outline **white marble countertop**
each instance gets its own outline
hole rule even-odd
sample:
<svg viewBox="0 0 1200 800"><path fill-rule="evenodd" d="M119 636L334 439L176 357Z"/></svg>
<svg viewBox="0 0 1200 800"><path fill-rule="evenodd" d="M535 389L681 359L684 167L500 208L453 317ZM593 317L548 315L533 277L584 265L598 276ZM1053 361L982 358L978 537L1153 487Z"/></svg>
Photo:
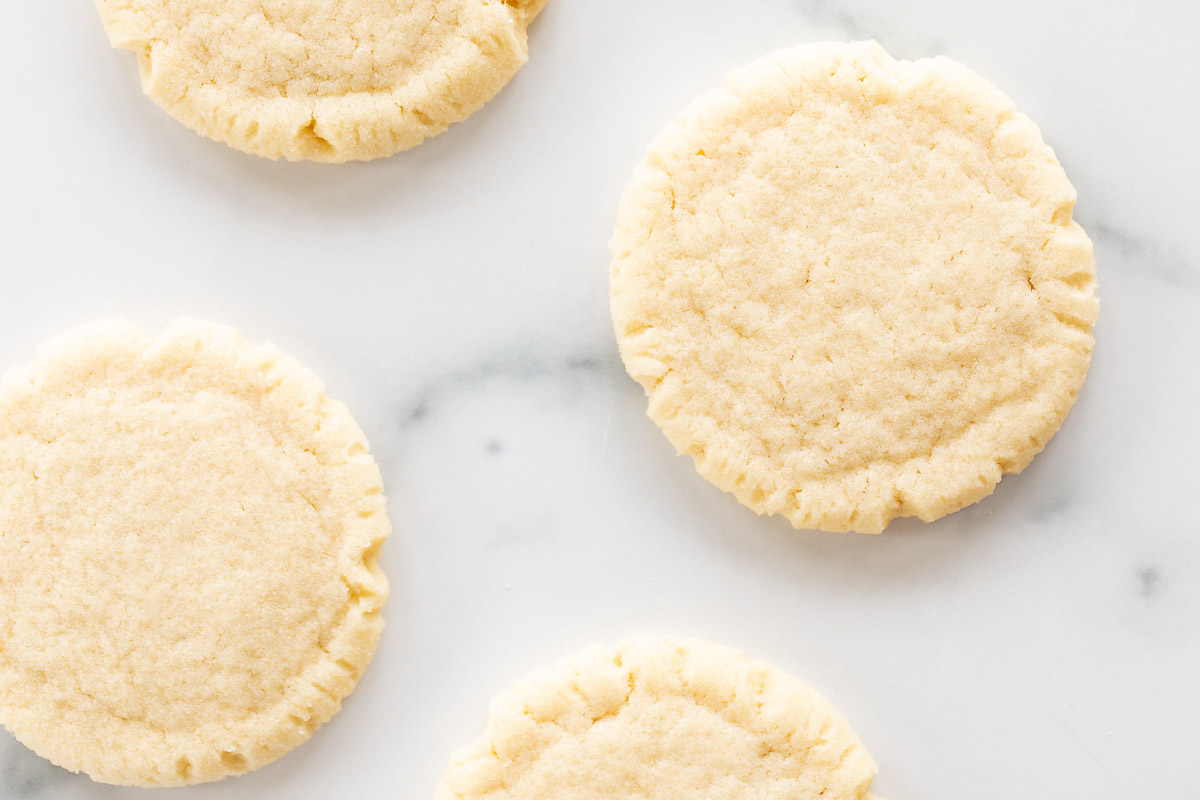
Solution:
<svg viewBox="0 0 1200 800"><path fill-rule="evenodd" d="M179 314L235 323L251 341L270 339L314 368L363 423L385 475L395 533L383 554L394 592L378 657L342 713L295 753L249 776L172 792L171 798L429 798L450 752L482 732L489 698L523 673L587 644L638 632L685 633L733 645L802 676L846 714L881 766L876 791L887 800L1200 798L1200 538L1195 517L1200 427L1200 72L1193 55L1200 6L1190 2L779 0L552 1L532 30L532 62L492 104L442 137L384 162L334 167L266 162L206 141L179 126L140 94L133 56L110 49L90 3L30 2L8 7L3 33L3 289L0 293L0 365L25 364L37 342L85 320L124 314L152 329ZM1007 477L992 498L930 526L905 520L879 538L793 532L784 520L758 518L700 479L646 418L643 394L621 369L607 315L607 242L621 190L648 141L685 104L729 70L777 48L809 40L874 37L900 58L947 53L994 81L1039 123L1079 191L1078 217L1095 239L1102 301L1093 368L1076 408L1059 435L1023 475ZM50 766L0 731L0 799L140 798L144 792L98 785Z"/></svg>

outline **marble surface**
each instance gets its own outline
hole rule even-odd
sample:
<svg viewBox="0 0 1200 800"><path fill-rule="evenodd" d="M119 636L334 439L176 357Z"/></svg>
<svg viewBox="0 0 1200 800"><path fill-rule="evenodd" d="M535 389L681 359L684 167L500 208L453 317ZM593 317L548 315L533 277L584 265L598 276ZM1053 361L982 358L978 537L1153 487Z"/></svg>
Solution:
<svg viewBox="0 0 1200 800"><path fill-rule="evenodd" d="M385 162L336 168L275 163L241 155L185 131L140 94L133 56L110 50L90 3L16 3L3 25L3 289L0 293L0 364L25 363L37 342L80 322L120 313L154 329L177 314L235 322L251 340L270 339L314 368L357 414L383 466L395 531L383 557L395 589L378 657L342 713L295 753L245 778L171 792L171 798L429 798L449 753L482 731L489 697L526 671L589 643L635 632L678 632L732 644L805 677L847 715L881 765L876 791L887 800L1200 797L1200 541L1194 514L1200 430L1200 147L1200 74L1192 54L1200 6L1184 2L785 0L646 0L630 3L553 0L533 28L533 61L491 105L444 136ZM978 505L931 525L902 521L881 538L794 533L784 521L758 518L698 478L645 418L643 393L621 370L607 316L607 242L620 192L646 144L674 113L729 70L778 47L818 39L871 37L902 58L947 53L992 79L1040 124L1079 190L1078 217L1096 240L1102 306L1092 373L1067 424L1032 466ZM146 792L102 786L52 767L0 732L0 797L10 800L124 800Z"/></svg>

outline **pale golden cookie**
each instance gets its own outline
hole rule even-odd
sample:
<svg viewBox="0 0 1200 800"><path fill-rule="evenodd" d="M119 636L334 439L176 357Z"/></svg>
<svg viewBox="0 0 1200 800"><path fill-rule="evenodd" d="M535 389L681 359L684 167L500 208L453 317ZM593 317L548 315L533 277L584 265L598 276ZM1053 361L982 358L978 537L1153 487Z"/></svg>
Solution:
<svg viewBox="0 0 1200 800"><path fill-rule="evenodd" d="M389 532L379 472L361 431L343 406L326 398L319 378L271 345L250 347L230 328L188 321L174 323L152 341L127 322L111 321L71 331L42 346L32 367L7 372L0 381L0 721L23 743L58 765L112 784L162 786L210 781L263 766L299 745L340 708L374 654L388 584L378 565L378 549Z"/></svg>
<svg viewBox="0 0 1200 800"><path fill-rule="evenodd" d="M1057 431L1073 403L1089 365L1097 307L1092 243L1071 217L1076 194L1036 126L991 84L950 59L895 61L873 43L807 45L771 55L731 75L727 86L702 95L659 136L625 192L612 245L611 308L624 363L649 394L649 413L679 451L693 456L700 474L757 512L783 514L798 528L879 533L894 517L938 518L989 495L1003 474L1021 471Z"/></svg>
<svg viewBox="0 0 1200 800"><path fill-rule="evenodd" d="M137 52L145 92L176 119L198 132L245 152L268 157L337 163L377 158L408 149L472 114L497 93L526 62L528 54L526 28L546 0L171 0L96 0L112 46Z"/></svg>
<svg viewBox="0 0 1200 800"><path fill-rule="evenodd" d="M435 796L437 800L838 800L865 800L877 767L850 726L822 697L799 681L764 662L751 662L732 649L695 640L637 636L615 648L593 647L550 669L542 669L494 699L487 731L479 741L455 754Z"/></svg>

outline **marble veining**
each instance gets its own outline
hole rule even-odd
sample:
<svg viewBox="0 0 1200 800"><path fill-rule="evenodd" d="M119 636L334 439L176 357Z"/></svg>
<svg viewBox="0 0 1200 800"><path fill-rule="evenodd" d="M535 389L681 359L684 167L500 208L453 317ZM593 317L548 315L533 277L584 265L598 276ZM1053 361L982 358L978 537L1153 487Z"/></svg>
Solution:
<svg viewBox="0 0 1200 800"><path fill-rule="evenodd" d="M89 783L87 779L59 768L28 751L6 733L0 733L0 789L5 790L4 797L21 798L35 798L47 796L71 784L79 786Z"/></svg>
<svg viewBox="0 0 1200 800"><path fill-rule="evenodd" d="M1154 596L1159 591L1162 578L1160 570L1156 567L1144 567L1138 570L1138 581L1141 595L1148 599Z"/></svg>
<svg viewBox="0 0 1200 800"><path fill-rule="evenodd" d="M1122 270L1135 279L1153 281L1174 289L1183 290L1194 293L1200 271L1200 255L1161 245L1128 232L1123 231L1102 220L1091 221L1083 218L1080 223L1084 226L1098 251L1098 268L1101 272L1107 267Z"/></svg>
<svg viewBox="0 0 1200 800"><path fill-rule="evenodd" d="M582 352L554 357L543 356L544 348L534 347L515 348L498 355L485 357L436 377L419 387L402 406L400 425L402 429L418 425L436 411L439 403L447 397L459 399L468 394L486 391L492 383L502 382L522 384L537 381L568 382L579 375L589 376L610 375L621 369L620 362L610 353Z"/></svg>
<svg viewBox="0 0 1200 800"><path fill-rule="evenodd" d="M795 5L801 14L813 22L835 26L845 39L867 39L878 38L878 31L846 3L841 3L834 0L795 0Z"/></svg>

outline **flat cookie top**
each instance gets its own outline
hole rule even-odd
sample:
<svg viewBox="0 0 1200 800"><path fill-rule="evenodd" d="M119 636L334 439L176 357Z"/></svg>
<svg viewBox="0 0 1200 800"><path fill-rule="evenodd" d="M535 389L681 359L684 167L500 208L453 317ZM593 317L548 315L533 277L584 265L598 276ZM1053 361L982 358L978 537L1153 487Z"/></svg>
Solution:
<svg viewBox="0 0 1200 800"><path fill-rule="evenodd" d="M268 157L340 163L386 156L411 147L470 115L498 92L527 60L526 26L546 0L163 0L96 0L112 45L138 53L145 91L168 112L192 129L242 151Z"/></svg>
<svg viewBox="0 0 1200 800"><path fill-rule="evenodd" d="M701 474L758 512L784 514L796 527L879 533L897 515L933 520L989 495L1003 473L1020 471L1061 426L1087 373L1097 310L1092 243L1071 217L1076 194L1036 126L991 84L947 58L896 62L874 43L808 45L775 54L732 74L727 87L702 95L656 139L625 193L612 246L612 313L625 365L650 394L649 413L680 452L692 455Z"/></svg>
<svg viewBox="0 0 1200 800"><path fill-rule="evenodd" d="M799 681L764 662L751 662L735 650L694 640L642 637L628 640L616 648L593 647L553 668L534 673L494 700L486 735L455 755L435 796L437 800L626 800L858 800L864 798L877 768L850 726L823 698Z"/></svg>
<svg viewBox="0 0 1200 800"><path fill-rule="evenodd" d="M327 399L319 378L272 346L249 347L229 328L181 320L152 341L127 322L106 322L72 331L40 347L33 367L10 371L0 381L0 720L23 743L57 764L107 783L162 786L208 781L262 766L296 746L336 712L369 662L379 636L388 584L377 563L378 548L389 532L380 475L361 431L343 406Z"/></svg>

